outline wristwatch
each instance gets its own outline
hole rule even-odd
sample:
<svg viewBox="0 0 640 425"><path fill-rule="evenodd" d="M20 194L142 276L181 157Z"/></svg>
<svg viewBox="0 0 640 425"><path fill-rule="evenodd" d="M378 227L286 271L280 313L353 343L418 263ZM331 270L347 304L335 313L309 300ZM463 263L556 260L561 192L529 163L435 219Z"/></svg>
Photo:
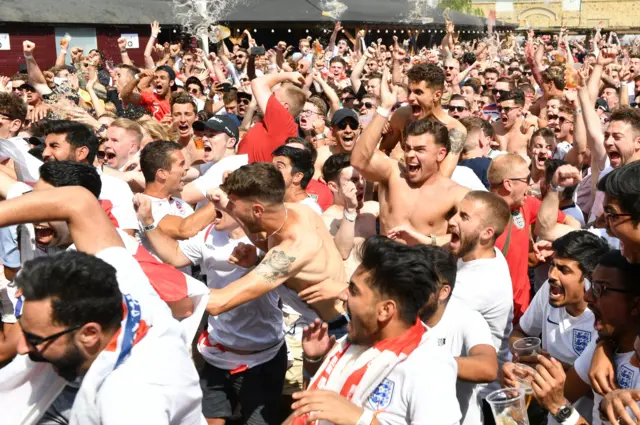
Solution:
<svg viewBox="0 0 640 425"><path fill-rule="evenodd" d="M351 222L355 222L357 218L357 213L348 213L346 209L345 209L343 214L345 218L346 219Z"/></svg>
<svg viewBox="0 0 640 425"><path fill-rule="evenodd" d="M150 225L144 226L143 225L142 230L144 232L148 232L154 230L157 226L155 222Z"/></svg>
<svg viewBox="0 0 640 425"><path fill-rule="evenodd" d="M560 192L558 193L565 192L563 191L567 188L561 186L557 186L552 183L550 185L550 189L555 192Z"/></svg>
<svg viewBox="0 0 640 425"><path fill-rule="evenodd" d="M551 416L560 424L563 425L571 425L576 424L580 416L570 403L567 402L567 404L561 407L556 414Z"/></svg>

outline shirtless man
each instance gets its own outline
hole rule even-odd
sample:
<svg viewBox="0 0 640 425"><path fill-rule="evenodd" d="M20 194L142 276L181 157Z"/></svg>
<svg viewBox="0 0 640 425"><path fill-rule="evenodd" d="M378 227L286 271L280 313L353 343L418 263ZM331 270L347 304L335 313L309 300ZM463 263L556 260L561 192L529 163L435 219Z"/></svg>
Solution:
<svg viewBox="0 0 640 425"><path fill-rule="evenodd" d="M385 235L399 227L404 231L395 234L396 239L412 244L417 242L411 234L429 235L432 244L442 245L448 241L447 230L447 221L455 207L468 191L440 173L441 164L450 151L450 135L444 125L434 118L419 119L411 122L406 130L405 150L403 163L387 157L375 148L387 120L382 114L386 111L378 111L358 141L352 153L351 164L366 180L379 182L380 218L380 234ZM389 108L396 103L396 88L391 92L385 79L382 85L382 108Z"/></svg>
<svg viewBox="0 0 640 425"><path fill-rule="evenodd" d="M449 130L450 148L442 172L447 176L451 175L456 166L466 138L466 129L461 123L442 109L441 104L442 95L444 90L445 76L444 71L435 64L420 64L412 67L407 74L410 92L408 99L409 105L398 109L393 114L389 122L389 129L380 143L380 149L389 155L399 143L403 149L406 138L406 130L409 123L423 118L434 117ZM383 112L388 116L388 112L395 104L383 106L385 101L381 99ZM381 86L385 86L388 79L385 75ZM397 155L393 155L398 158L402 156L396 149Z"/></svg>
<svg viewBox="0 0 640 425"><path fill-rule="evenodd" d="M353 168L350 163L351 154L341 153L330 156L324 164L323 169L323 177L329 188L333 194L334 202L323 214L323 219L330 232L334 237L334 241L345 263L347 276L351 276L360 263L357 254L359 248L368 237L376 234L376 219L379 214L379 202L371 201L364 202L364 180L358 171Z"/></svg>
<svg viewBox="0 0 640 425"><path fill-rule="evenodd" d="M537 117L534 126L529 119L525 120L523 113L523 109L525 102L524 92L518 88L512 91L503 93L498 104L498 109L500 113L500 119L493 124L496 139L500 146L506 146L506 150L510 153L520 154L526 157L529 142L537 124ZM532 115L531 120L535 119ZM522 132L525 128L525 133Z"/></svg>
<svg viewBox="0 0 640 425"><path fill-rule="evenodd" d="M285 183L281 173L272 164L254 163L242 167L230 174L221 187L212 190L206 195L217 209L228 213L242 226L254 245L239 245L230 259L233 263L249 268L258 265L243 277L220 290L212 290L206 310L211 316L223 313L276 289L281 297L306 316L318 316L332 328L332 320L339 319L342 324L344 309L338 295L346 286L347 279L341 257L320 216L307 207L293 203L284 203ZM314 285L323 293L332 292L334 297L325 297L311 306L312 311L296 295ZM153 245L152 239L160 234L152 230L146 233ZM267 254L262 258L258 255L256 247ZM142 225L152 225L148 217Z"/></svg>

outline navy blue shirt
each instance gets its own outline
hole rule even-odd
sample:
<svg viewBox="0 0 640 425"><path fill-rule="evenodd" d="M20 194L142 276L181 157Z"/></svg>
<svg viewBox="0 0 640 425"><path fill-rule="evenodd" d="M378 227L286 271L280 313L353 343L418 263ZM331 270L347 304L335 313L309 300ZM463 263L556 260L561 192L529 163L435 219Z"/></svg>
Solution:
<svg viewBox="0 0 640 425"><path fill-rule="evenodd" d="M487 175L489 166L491 162L491 158L481 157L477 157L464 160L458 164L471 168L481 181L486 188L489 189L489 184Z"/></svg>

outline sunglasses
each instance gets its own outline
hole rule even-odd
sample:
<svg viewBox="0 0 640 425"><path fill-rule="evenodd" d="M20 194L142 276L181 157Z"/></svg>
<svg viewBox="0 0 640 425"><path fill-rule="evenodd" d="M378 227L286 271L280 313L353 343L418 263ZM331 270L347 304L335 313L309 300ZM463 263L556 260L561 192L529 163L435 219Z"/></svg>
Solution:
<svg viewBox="0 0 640 425"><path fill-rule="evenodd" d="M526 71L525 70L524 75L528 76L532 76L532 72L530 71Z"/></svg>
<svg viewBox="0 0 640 425"><path fill-rule="evenodd" d="M449 111L463 112L464 111L467 109L466 106L449 106Z"/></svg>
<svg viewBox="0 0 640 425"><path fill-rule="evenodd" d="M352 130L357 130L359 127L359 123L356 122L350 119L348 120L344 120L337 124L338 129L342 131L343 130L344 130L348 127Z"/></svg>
<svg viewBox="0 0 640 425"><path fill-rule="evenodd" d="M110 153L108 154L103 151L97 151L96 156L99 160L110 159L112 159L116 157L115 153Z"/></svg>
<svg viewBox="0 0 640 425"><path fill-rule="evenodd" d="M72 327L67 329L49 336L45 337L41 337L37 335L24 331L19 320L20 326L28 344L37 351L36 347L47 342L53 341L64 335L80 329L85 324Z"/></svg>
<svg viewBox="0 0 640 425"><path fill-rule="evenodd" d="M375 107L375 105L373 103L369 102L364 102L363 105L366 109L374 109Z"/></svg>
<svg viewBox="0 0 640 425"><path fill-rule="evenodd" d="M501 97L506 95L511 92L504 90L499 90L494 88L492 91L493 95L496 96Z"/></svg>
<svg viewBox="0 0 640 425"><path fill-rule="evenodd" d="M348 96L350 97L345 97L343 100L343 102L347 102L354 101L357 99L354 97Z"/></svg>
<svg viewBox="0 0 640 425"><path fill-rule="evenodd" d="M640 103L631 103L633 104L628 105L632 108L640 108Z"/></svg>
<svg viewBox="0 0 640 425"><path fill-rule="evenodd" d="M444 70L454 70L458 68L451 66L444 66L444 68L443 66Z"/></svg>
<svg viewBox="0 0 640 425"><path fill-rule="evenodd" d="M244 105L249 105L250 103L249 99L243 98L244 99L240 99L239 98L238 103Z"/></svg>
<svg viewBox="0 0 640 425"><path fill-rule="evenodd" d="M560 123L569 122L569 123L573 123L573 121L569 120L565 117L563 116L559 116L559 119Z"/></svg>
<svg viewBox="0 0 640 425"><path fill-rule="evenodd" d="M195 88L190 88L192 89L188 89L188 93L197 95L200 92L199 89Z"/></svg>
<svg viewBox="0 0 640 425"><path fill-rule="evenodd" d="M510 107L504 107L498 106L498 108L497 108L500 112L504 112L504 113L508 114L513 110L520 108L520 106Z"/></svg>

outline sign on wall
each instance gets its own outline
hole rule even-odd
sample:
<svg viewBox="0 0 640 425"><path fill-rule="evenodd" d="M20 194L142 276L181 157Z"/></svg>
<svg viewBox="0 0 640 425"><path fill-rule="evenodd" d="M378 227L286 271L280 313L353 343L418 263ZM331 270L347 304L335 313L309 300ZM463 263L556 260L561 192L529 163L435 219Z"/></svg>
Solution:
<svg viewBox="0 0 640 425"><path fill-rule="evenodd" d="M0 33L0 50L10 50L10 37L8 33Z"/></svg>
<svg viewBox="0 0 640 425"><path fill-rule="evenodd" d="M121 37L127 39L127 43L126 45L127 49L138 49L139 47L139 41L138 34L121 34Z"/></svg>
<svg viewBox="0 0 640 425"><path fill-rule="evenodd" d="M581 9L581 0L563 0L562 5L563 11L580 11Z"/></svg>

